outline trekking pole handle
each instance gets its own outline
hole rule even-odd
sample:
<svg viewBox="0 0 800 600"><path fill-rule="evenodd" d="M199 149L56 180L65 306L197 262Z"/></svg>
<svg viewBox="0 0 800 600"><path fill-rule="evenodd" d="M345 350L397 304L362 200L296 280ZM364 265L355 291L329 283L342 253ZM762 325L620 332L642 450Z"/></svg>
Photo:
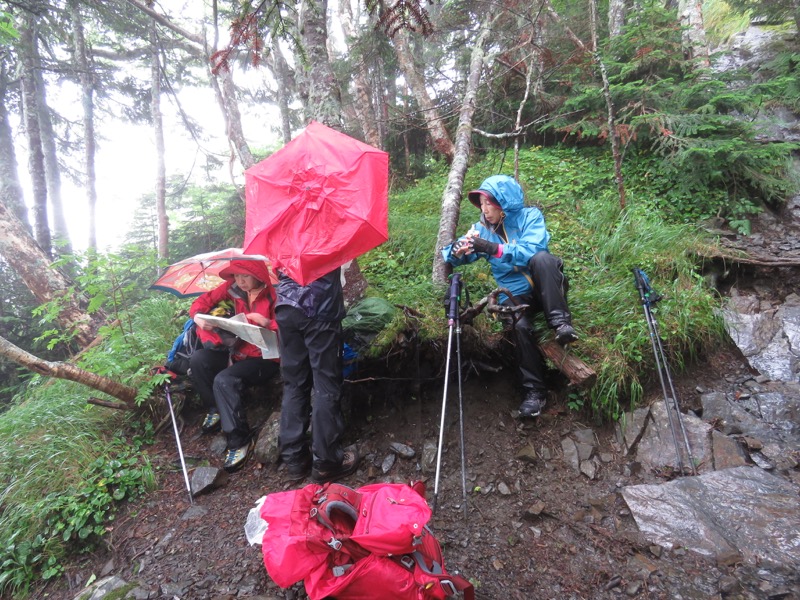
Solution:
<svg viewBox="0 0 800 600"><path fill-rule="evenodd" d="M633 272L635 280L635 286L639 292L642 304L654 304L663 298L652 288L649 279L642 269L634 268Z"/></svg>
<svg viewBox="0 0 800 600"><path fill-rule="evenodd" d="M461 280L461 273L453 273L451 276L451 284L450 282L448 309L447 316L449 320L454 321L457 319L458 315L459 302L461 294L462 283Z"/></svg>

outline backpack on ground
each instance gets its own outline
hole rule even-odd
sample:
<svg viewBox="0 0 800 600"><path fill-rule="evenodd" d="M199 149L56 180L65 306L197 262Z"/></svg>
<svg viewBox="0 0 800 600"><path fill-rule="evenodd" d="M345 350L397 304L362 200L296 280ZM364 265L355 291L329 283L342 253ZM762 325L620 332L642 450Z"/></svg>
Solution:
<svg viewBox="0 0 800 600"><path fill-rule="evenodd" d="M195 322L190 318L185 323L180 334L176 338L171 349L167 355L167 361L164 367L180 375L187 375L189 370L190 360L191 355L198 349L200 349L204 346L198 336Z"/></svg>
<svg viewBox="0 0 800 600"><path fill-rule="evenodd" d="M473 586L466 580L445 570L440 544L427 525L432 513L424 497L424 484L418 483L413 485L384 483L367 485L356 490L336 483L312 484L300 489L269 494L264 501L260 513L267 526L262 541L262 551L266 569L274 582L285 589L303 579L310 600L333 598L340 600L374 600L378 589L381 597L399 600L443 600L463 591L465 600L474 599Z"/></svg>

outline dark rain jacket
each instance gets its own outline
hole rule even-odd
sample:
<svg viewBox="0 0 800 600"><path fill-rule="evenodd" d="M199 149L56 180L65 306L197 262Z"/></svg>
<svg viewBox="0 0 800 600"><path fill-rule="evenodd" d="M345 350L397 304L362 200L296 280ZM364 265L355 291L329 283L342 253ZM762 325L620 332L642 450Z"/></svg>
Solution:
<svg viewBox="0 0 800 600"><path fill-rule="evenodd" d="M340 321L345 317L344 295L341 280L341 268L336 269L304 286L300 285L279 269L278 273L277 296L277 306L290 305L302 311L307 318L319 321Z"/></svg>

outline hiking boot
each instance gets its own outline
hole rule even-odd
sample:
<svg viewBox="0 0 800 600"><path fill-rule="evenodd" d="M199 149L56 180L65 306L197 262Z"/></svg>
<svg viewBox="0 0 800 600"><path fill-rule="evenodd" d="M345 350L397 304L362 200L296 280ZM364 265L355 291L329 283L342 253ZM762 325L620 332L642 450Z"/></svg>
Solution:
<svg viewBox="0 0 800 600"><path fill-rule="evenodd" d="M577 341L579 338L573 327L569 324L566 323L559 326L555 331L555 339L559 345L564 346Z"/></svg>
<svg viewBox="0 0 800 600"><path fill-rule="evenodd" d="M529 390L519 408L519 416L521 417L530 418L539 416L546 405L546 394L538 390Z"/></svg>
<svg viewBox="0 0 800 600"><path fill-rule="evenodd" d="M361 458L357 450L349 450L344 452L342 464L337 468L325 471L321 471L314 467L312 468L311 475L312 482L321 484L341 479L351 474L357 470Z"/></svg>
<svg viewBox="0 0 800 600"><path fill-rule="evenodd" d="M202 424L201 427L203 433L212 433L218 431L221 427L221 418L219 412L211 412L206 415Z"/></svg>
<svg viewBox="0 0 800 600"><path fill-rule="evenodd" d="M305 459L294 462L290 462L286 463L286 471L284 477L285 480L289 482L297 482L306 478L310 474L312 463L311 457L307 456Z"/></svg>
<svg viewBox="0 0 800 600"><path fill-rule="evenodd" d="M247 444L237 449L229 449L227 452L223 467L226 472L232 473L242 468L245 464L251 453L254 444L253 440Z"/></svg>

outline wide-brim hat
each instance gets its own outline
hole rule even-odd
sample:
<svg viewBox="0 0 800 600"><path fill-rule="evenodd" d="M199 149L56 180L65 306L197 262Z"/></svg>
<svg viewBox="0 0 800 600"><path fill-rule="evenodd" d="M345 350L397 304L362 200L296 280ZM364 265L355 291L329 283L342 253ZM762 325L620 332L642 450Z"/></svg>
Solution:
<svg viewBox="0 0 800 600"><path fill-rule="evenodd" d="M498 206L501 206L492 193L486 190L482 189L476 189L468 192L468 198L471 203L475 206L480 209L481 197L485 197L489 201Z"/></svg>
<svg viewBox="0 0 800 600"><path fill-rule="evenodd" d="M227 280L233 279L234 275L239 274L251 275L262 283L269 281L269 272L267 266L263 261L251 260L234 260L218 273L220 277Z"/></svg>

